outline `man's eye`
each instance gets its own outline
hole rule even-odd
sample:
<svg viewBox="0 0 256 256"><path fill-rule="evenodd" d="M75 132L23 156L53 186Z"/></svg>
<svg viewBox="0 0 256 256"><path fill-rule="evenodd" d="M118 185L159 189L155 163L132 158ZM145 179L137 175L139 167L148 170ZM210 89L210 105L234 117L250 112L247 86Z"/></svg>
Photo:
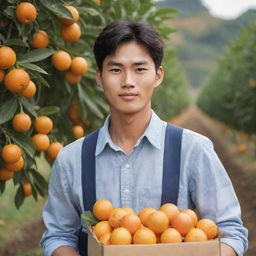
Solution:
<svg viewBox="0 0 256 256"><path fill-rule="evenodd" d="M110 71L113 73L119 73L120 71L120 69L111 69Z"/></svg>
<svg viewBox="0 0 256 256"><path fill-rule="evenodd" d="M146 69L144 68L137 68L137 71L140 72L146 71Z"/></svg>

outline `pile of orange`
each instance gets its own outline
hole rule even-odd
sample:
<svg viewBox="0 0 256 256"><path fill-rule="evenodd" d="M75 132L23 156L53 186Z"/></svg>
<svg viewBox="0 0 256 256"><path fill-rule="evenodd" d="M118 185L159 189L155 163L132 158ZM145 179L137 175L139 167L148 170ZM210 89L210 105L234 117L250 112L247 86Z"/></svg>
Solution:
<svg viewBox="0 0 256 256"><path fill-rule="evenodd" d="M98 200L93 207L93 214L99 221L96 225L92 226L92 231L100 242L105 245L118 244L116 245L129 244L147 244L166 243L197 242L204 241L216 238L218 235L218 227L212 220L204 218L199 220L195 212L189 209L179 210L177 206L171 203L167 203L161 206L160 209L150 208L143 208L137 215L131 207L117 208L113 208L112 203L108 200Z"/></svg>

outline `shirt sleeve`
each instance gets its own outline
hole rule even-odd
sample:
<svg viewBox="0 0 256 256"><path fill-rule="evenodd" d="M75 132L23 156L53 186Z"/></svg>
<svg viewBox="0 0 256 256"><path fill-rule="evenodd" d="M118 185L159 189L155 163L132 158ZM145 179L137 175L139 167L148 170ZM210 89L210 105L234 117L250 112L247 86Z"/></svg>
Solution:
<svg viewBox="0 0 256 256"><path fill-rule="evenodd" d="M49 185L49 196L45 206L43 210L43 218L46 229L40 242L41 245L44 249L46 256L51 256L54 250L62 246L69 246L74 248L77 250L78 235L81 223L79 212L73 200L72 195L71 187L67 180L66 171L63 165L61 165L62 160L58 157L53 166L50 180Z"/></svg>
<svg viewBox="0 0 256 256"><path fill-rule="evenodd" d="M193 203L195 206L200 218L209 218L216 222L220 231L226 235L221 240L221 242L225 243L232 247L236 251L237 255L242 256L246 251L248 247L248 231L243 225L241 218L241 212L239 203L231 182L225 170L216 153L210 140L206 139L203 143L197 145L195 152L197 155L191 165L192 168L190 174L190 191Z"/></svg>

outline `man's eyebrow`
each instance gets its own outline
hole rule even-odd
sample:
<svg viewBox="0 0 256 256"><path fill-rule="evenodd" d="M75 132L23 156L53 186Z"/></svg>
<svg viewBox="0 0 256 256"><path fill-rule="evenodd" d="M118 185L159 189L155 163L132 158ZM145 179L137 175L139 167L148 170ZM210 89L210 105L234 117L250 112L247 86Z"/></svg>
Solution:
<svg viewBox="0 0 256 256"><path fill-rule="evenodd" d="M149 63L146 61L138 61L140 62L136 62L132 65L140 66L141 65L145 65Z"/></svg>
<svg viewBox="0 0 256 256"><path fill-rule="evenodd" d="M107 66L123 66L123 64L115 61L109 61L107 64ZM139 66L148 64L149 63L145 60L141 61L139 61L132 64L135 66Z"/></svg>
<svg viewBox="0 0 256 256"><path fill-rule="evenodd" d="M107 66L122 66L122 64L118 62L113 61L109 61L107 64Z"/></svg>

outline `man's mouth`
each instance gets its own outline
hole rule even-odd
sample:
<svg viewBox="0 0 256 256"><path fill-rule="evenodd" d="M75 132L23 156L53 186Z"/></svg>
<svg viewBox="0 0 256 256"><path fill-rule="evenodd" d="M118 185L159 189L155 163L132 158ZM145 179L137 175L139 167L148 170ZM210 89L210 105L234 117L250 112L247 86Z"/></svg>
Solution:
<svg viewBox="0 0 256 256"><path fill-rule="evenodd" d="M138 95L137 93L123 93L118 95L120 96L120 97L125 100L131 100L135 99Z"/></svg>

